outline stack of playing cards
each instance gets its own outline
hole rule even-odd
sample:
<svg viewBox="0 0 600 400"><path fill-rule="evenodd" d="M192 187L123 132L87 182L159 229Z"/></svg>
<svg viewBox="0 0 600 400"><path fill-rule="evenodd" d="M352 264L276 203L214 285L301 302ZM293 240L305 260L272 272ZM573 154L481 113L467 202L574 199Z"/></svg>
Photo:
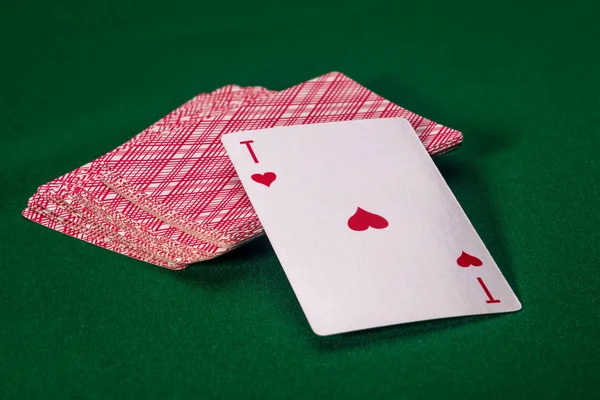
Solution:
<svg viewBox="0 0 600 400"><path fill-rule="evenodd" d="M276 93L260 87L226 86L212 93L197 96L115 150L38 188L22 215L45 226L111 250L173 270L220 255L266 232L315 333L325 335L407 322L456 316L514 311L522 307L427 153L440 154L460 145L462 134L419 116L388 101L340 73L331 73Z"/></svg>
<svg viewBox="0 0 600 400"><path fill-rule="evenodd" d="M307 126L339 121L402 118L409 122L426 150L431 154L440 154L456 147L463 141L460 132L430 121L388 101L340 73L333 72L276 93L261 87L226 86L209 94L200 94L127 142L101 157L38 188L23 213L26 218L58 231L125 255L170 269L181 269L192 263L216 257L264 233L263 227L221 142L222 137L234 132L295 125ZM317 160L306 157L306 167L315 174L325 174L310 165ZM267 187L273 177L267 173L260 178ZM252 142L248 141L244 146L254 157ZM372 142L366 134L362 147ZM294 149L295 143L290 137L289 146ZM290 231L296 231L297 227L289 226Z"/></svg>

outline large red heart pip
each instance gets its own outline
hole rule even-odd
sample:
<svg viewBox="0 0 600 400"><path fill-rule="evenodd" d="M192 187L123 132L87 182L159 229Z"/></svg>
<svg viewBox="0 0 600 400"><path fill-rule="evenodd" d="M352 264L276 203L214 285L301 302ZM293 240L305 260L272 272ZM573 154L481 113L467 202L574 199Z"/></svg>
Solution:
<svg viewBox="0 0 600 400"><path fill-rule="evenodd" d="M382 229L387 228L389 224L387 220L383 217L377 214L371 213L359 207L358 207L356 212L348 220L348 226L351 230L358 231L364 231L371 227L375 229Z"/></svg>
<svg viewBox="0 0 600 400"><path fill-rule="evenodd" d="M251 175L251 179L258 183L262 184L268 187L276 180L276 174L272 172L266 172L263 174L258 173Z"/></svg>
<svg viewBox="0 0 600 400"><path fill-rule="evenodd" d="M457 264L461 267L466 268L472 265L473 266L478 267L482 265L482 261L478 258L467 253L463 251L457 260Z"/></svg>

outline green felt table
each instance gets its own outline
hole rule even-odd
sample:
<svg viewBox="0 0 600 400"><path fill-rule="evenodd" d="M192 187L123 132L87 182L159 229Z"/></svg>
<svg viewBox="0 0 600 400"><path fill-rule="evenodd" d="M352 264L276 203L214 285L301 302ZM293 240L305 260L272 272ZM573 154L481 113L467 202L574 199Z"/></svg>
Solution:
<svg viewBox="0 0 600 400"><path fill-rule="evenodd" d="M598 1L580 2L442 0L373 2L308 0L295 2L233 0L229 2L149 1L5 1L0 6L1 57L0 74L0 398L308 398L600 398L600 160L600 67ZM455 152L435 158L437 164L524 306L518 313L416 323L328 337L313 334L266 237L218 259L175 272L130 259L58 233L21 218L20 213L36 187L112 149L194 95L231 83L281 89L336 69L400 105L464 132L464 145Z"/></svg>

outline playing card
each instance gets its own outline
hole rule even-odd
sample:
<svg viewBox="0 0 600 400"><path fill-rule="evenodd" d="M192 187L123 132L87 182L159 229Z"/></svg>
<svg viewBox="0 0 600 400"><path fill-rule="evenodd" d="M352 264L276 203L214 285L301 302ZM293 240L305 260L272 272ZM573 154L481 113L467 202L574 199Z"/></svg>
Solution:
<svg viewBox="0 0 600 400"><path fill-rule="evenodd" d="M315 333L326 335L416 321L459 316L517 311L521 305L409 123L403 119L394 118L309 125L233 133L223 136L222 140L256 212Z"/></svg>

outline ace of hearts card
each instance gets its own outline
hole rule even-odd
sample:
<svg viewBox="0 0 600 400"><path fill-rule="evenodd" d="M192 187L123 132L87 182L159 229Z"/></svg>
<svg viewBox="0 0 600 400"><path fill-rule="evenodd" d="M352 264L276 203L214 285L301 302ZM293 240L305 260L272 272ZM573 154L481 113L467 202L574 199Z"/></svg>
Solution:
<svg viewBox="0 0 600 400"><path fill-rule="evenodd" d="M328 335L390 325L442 318L516 311L521 309L521 304L408 122L400 117L374 120L349 121L238 132L222 136L222 141L308 320L317 335Z"/></svg>

